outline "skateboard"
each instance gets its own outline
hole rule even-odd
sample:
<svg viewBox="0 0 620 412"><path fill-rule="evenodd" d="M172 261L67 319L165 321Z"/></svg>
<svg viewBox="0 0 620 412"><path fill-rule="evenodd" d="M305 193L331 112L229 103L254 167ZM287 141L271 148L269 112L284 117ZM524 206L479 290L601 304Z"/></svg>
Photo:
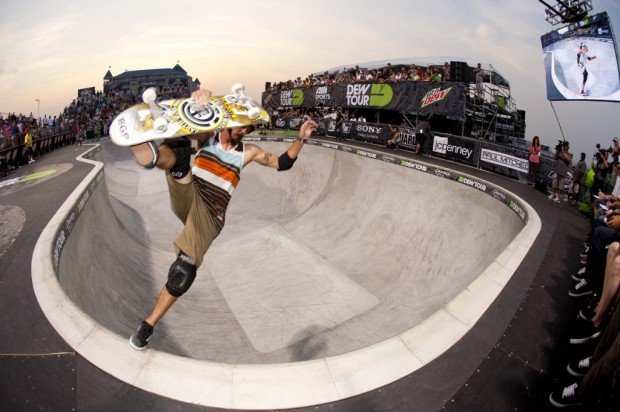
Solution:
<svg viewBox="0 0 620 412"><path fill-rule="evenodd" d="M244 93L244 86L238 82L231 87L232 94L223 96L212 96L207 104L203 106L199 105L191 98L166 100L158 102L156 89L152 87L145 90L142 95L143 103L136 104L120 113L112 122L110 126L110 139L118 146L132 146L149 141L191 135L206 132L216 132L224 128L262 124L269 124L269 115L259 104Z"/></svg>

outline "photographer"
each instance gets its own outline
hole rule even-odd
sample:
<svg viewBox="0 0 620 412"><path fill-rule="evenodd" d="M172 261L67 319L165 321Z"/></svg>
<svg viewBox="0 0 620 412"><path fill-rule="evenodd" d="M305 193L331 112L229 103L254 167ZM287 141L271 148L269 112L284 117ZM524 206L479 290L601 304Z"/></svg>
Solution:
<svg viewBox="0 0 620 412"><path fill-rule="evenodd" d="M552 194L548 197L558 204L560 201L560 196L564 188L567 173L572 161L572 155L569 151L569 143L566 141L559 141L555 148L555 153L553 157L555 161L554 170L554 176L552 180Z"/></svg>

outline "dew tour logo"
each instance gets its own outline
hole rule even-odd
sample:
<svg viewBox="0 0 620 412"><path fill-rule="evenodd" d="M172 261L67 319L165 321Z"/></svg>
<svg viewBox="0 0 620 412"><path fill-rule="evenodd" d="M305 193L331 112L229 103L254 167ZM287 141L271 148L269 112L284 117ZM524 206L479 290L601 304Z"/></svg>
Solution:
<svg viewBox="0 0 620 412"><path fill-rule="evenodd" d="M429 169L425 166L410 162L409 161L401 160L400 165L406 167L424 172L427 172L428 170Z"/></svg>
<svg viewBox="0 0 620 412"><path fill-rule="evenodd" d="M358 149L357 151L356 149L356 154L359 155L375 159L377 158L377 154L373 153Z"/></svg>
<svg viewBox="0 0 620 412"><path fill-rule="evenodd" d="M292 90L281 91L280 97L282 106L301 106L304 98L303 90L299 89L294 89Z"/></svg>
<svg viewBox="0 0 620 412"><path fill-rule="evenodd" d="M346 100L348 106L363 106L382 107L387 105L391 102L393 95L393 91L390 85L384 84L352 84L347 86Z"/></svg>
<svg viewBox="0 0 620 412"><path fill-rule="evenodd" d="M327 148L335 149L339 149L339 146L334 144L326 143L322 143L321 146Z"/></svg>
<svg viewBox="0 0 620 412"><path fill-rule="evenodd" d="M484 191L486 191L486 185L483 184L466 177L460 176L458 178L458 182L462 183L469 186L474 187L479 190Z"/></svg>
<svg viewBox="0 0 620 412"><path fill-rule="evenodd" d="M426 93L424 97L421 100L421 109L431 104L435 103L444 99L451 90L453 88L451 87L443 90L439 87L433 89Z"/></svg>

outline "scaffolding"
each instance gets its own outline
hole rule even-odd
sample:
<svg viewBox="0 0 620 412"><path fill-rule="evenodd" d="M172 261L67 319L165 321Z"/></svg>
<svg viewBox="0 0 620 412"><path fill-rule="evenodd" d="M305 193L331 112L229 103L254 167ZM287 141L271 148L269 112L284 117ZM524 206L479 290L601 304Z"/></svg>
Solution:
<svg viewBox="0 0 620 412"><path fill-rule="evenodd" d="M511 94L510 88L507 83L493 80L493 76L497 74L492 70L485 73L486 78L481 90L477 90L476 83L469 83L468 92L466 97L465 116L466 129L470 132L463 135L468 134L472 137L518 147L525 145L525 112L517 109L517 105Z"/></svg>

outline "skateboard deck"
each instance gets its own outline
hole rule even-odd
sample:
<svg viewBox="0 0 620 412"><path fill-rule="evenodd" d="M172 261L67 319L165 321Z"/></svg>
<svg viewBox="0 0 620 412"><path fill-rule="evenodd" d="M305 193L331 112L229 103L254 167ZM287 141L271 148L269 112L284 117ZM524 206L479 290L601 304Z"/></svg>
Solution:
<svg viewBox="0 0 620 412"><path fill-rule="evenodd" d="M142 95L143 103L136 104L120 113L112 122L110 126L110 139L118 146L132 146L149 141L191 135L205 132L218 131L224 128L262 124L267 124L269 120L269 115L259 104L244 94L242 85L238 83L231 87L232 94L223 96L212 96L207 105L202 106L197 104L192 98L174 99L157 102L156 88L146 89Z"/></svg>

